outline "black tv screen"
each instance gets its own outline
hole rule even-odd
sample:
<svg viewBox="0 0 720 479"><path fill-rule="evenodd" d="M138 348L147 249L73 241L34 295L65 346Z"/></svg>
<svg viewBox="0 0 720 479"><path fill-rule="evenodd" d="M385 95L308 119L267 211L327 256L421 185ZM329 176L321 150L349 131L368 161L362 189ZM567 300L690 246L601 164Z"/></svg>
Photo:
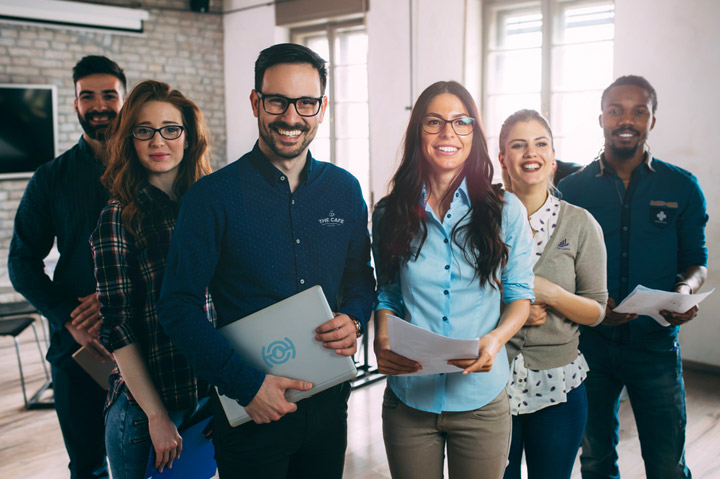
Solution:
<svg viewBox="0 0 720 479"><path fill-rule="evenodd" d="M49 85L0 85L0 175L7 177L18 177L29 176L40 165L54 158L56 149L55 88Z"/></svg>

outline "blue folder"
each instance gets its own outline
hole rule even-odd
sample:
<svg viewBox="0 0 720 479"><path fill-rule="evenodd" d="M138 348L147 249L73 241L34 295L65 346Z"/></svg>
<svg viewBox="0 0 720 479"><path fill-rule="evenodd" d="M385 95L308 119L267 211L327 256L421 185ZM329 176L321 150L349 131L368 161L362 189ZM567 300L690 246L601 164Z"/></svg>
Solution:
<svg viewBox="0 0 720 479"><path fill-rule="evenodd" d="M179 431L183 439L180 459L175 460L172 465L172 469L165 467L162 473L158 472L154 467L155 459L154 449L151 444L151 452L145 479L209 479L215 476L216 470L216 463L214 459L214 448L211 440L205 437L203 430L213 418L208 418L186 429Z"/></svg>

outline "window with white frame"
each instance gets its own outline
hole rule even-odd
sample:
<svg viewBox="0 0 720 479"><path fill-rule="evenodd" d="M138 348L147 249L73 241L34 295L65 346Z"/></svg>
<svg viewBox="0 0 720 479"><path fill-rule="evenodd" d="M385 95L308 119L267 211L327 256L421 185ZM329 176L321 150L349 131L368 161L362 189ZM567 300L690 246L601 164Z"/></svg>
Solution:
<svg viewBox="0 0 720 479"><path fill-rule="evenodd" d="M304 44L328 61L328 86L326 93L328 100L328 107L325 118L311 147L314 157L320 160L329 161L351 172L360 182L366 202L370 205L370 184L368 92L367 71L367 52L368 48L367 35L364 25L360 22L348 22L340 24L331 24L294 30L291 37L295 43Z"/></svg>
<svg viewBox="0 0 720 479"><path fill-rule="evenodd" d="M538 110L549 120L554 134L556 158L585 165L594 159L603 143L602 132L597 122L601 92L613 79L614 2L606 0L550 0L520 1L487 1L485 12L485 40L484 117L492 159L497 159L499 130L504 120L515 111L525 108Z"/></svg>

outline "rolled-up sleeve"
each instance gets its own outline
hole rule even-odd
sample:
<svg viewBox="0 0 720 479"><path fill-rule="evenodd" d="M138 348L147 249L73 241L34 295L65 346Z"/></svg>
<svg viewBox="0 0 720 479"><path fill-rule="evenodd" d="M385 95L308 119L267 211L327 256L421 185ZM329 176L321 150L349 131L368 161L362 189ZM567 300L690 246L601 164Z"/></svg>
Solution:
<svg viewBox="0 0 720 479"><path fill-rule="evenodd" d="M373 213L372 251L378 279L378 287L375 295L374 310L387 309L402 317L404 309L400 284L399 275L396 271L392 281L386 281L381 278L387 278L386 270L388 266L383 262L380 253L380 245L383 240L379 234L377 226L382 216L382 208L377 208Z"/></svg>
<svg viewBox="0 0 720 479"><path fill-rule="evenodd" d="M507 304L518 299L529 299L534 302L535 297L533 292L534 282L532 259L532 236L525 208L517 197L511 193L505 192L505 206L503 210L502 229L505 242L508 248L508 260L502 272L501 277L503 288L503 302Z"/></svg>

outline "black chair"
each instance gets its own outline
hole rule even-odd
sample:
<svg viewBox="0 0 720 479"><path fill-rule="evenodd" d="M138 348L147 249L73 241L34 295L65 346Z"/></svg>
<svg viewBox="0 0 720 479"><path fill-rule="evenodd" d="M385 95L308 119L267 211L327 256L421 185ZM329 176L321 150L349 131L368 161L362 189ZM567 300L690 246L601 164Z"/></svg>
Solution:
<svg viewBox="0 0 720 479"><path fill-rule="evenodd" d="M50 400L41 400L41 396L52 384L43 353L35 325L35 318L26 316L21 316L17 317L0 319L0 336L10 336L13 338L16 351L20 376L22 391L26 409L31 409L50 408L54 407L54 401ZM19 348L19 343L17 336L23 332L28 326L32 326L41 361L46 377L46 381L36 393L28 400L26 389L25 382Z"/></svg>

